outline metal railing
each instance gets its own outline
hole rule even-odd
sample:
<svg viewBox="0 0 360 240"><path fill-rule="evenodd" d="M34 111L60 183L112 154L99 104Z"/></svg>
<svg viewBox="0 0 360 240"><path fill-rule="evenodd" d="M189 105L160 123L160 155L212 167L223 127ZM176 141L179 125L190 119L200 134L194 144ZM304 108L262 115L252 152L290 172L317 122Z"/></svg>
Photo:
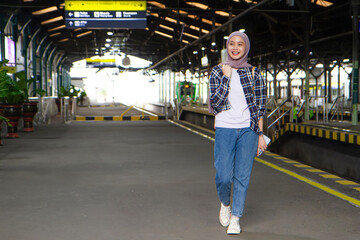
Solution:
<svg viewBox="0 0 360 240"><path fill-rule="evenodd" d="M336 114L337 116L337 120L341 119L342 120L343 120L344 110L344 95L342 95L336 97L331 106L328 110L327 107L329 103L329 97L327 96L311 96L309 100L314 99L314 106L316 113L316 121L319 121L319 114L321 106L322 108L322 116L323 114L322 120L323 122L327 122L329 121L329 117L334 108L334 113L330 118L332 121ZM322 105L320 104L319 103L319 99L322 99ZM340 103L338 101L342 100ZM339 117L340 113L341 111L341 117L340 115Z"/></svg>
<svg viewBox="0 0 360 240"><path fill-rule="evenodd" d="M330 108L327 112L326 117L327 121L329 121L329 115L334 107L335 106L336 106L335 111L336 112L332 115L330 120L332 120L333 119L336 114L337 116L337 120L339 120L339 113L338 109L339 103L337 106L336 104L339 99L342 99L342 104L340 104L341 108L341 112L342 112L341 116L341 120L343 120L344 110L344 95L340 95L342 96L337 96L334 101Z"/></svg>
<svg viewBox="0 0 360 240"><path fill-rule="evenodd" d="M269 129L277 123L280 125L278 125L278 129L276 129L276 131L280 129L281 129L281 122L280 120L284 119L284 118L290 111L290 109L289 108L286 112L283 108L283 113L281 113L281 108L286 105L284 104L287 102L293 97L291 96L290 96L279 104L267 117L267 136L269 133ZM278 113L279 116L275 119L272 123L268 124L269 119L274 115L276 114L274 113Z"/></svg>
<svg viewBox="0 0 360 240"><path fill-rule="evenodd" d="M282 101L277 107L275 99L271 99L267 102L275 107L267 117L267 128L266 133L269 134L269 129L275 125L278 124L275 130L275 132L279 131L284 123L284 118L287 114L292 113L289 117L289 121L292 122L295 120L297 124L299 117L300 119L306 102L302 100L297 96L291 96ZM338 121L339 119L343 120L344 112L344 95L336 97L331 106L327 109L328 103L328 96L309 96L308 103L314 101L313 108L316 113L316 121L319 121L319 114L321 107L323 111L322 121L327 122L334 119L336 114ZM284 105L291 100L291 104L292 104L290 108L286 110ZM275 120L269 123L270 118L276 115ZM335 112L331 115L332 110Z"/></svg>
<svg viewBox="0 0 360 240"><path fill-rule="evenodd" d="M327 100L328 96L311 96L309 99L309 103L313 98L314 102L314 106L315 110L316 121L319 121L319 117L320 107L322 107L323 113L323 118L321 119L325 120L326 118L326 108ZM319 104L319 99L323 99L322 101L322 105Z"/></svg>

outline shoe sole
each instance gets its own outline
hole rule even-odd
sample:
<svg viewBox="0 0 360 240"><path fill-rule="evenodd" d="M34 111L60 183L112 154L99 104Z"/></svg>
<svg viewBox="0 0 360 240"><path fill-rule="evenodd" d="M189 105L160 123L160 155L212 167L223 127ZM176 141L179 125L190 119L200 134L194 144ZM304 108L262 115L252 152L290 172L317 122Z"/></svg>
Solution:
<svg viewBox="0 0 360 240"><path fill-rule="evenodd" d="M241 233L241 229L240 232L234 231L227 231L227 234L230 235L237 235Z"/></svg>

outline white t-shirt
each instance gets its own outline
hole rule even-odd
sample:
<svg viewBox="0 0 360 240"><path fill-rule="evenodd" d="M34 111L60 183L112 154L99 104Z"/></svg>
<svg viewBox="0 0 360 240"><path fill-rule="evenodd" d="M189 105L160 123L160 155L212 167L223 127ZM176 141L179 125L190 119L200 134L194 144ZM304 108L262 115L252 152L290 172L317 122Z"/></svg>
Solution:
<svg viewBox="0 0 360 240"><path fill-rule="evenodd" d="M230 110L222 111L215 116L215 127L232 128L243 128L250 127L250 112L248 107L243 89L241 83L239 75L235 69L232 69L232 72L230 82L230 88L229 92L228 99L230 103Z"/></svg>

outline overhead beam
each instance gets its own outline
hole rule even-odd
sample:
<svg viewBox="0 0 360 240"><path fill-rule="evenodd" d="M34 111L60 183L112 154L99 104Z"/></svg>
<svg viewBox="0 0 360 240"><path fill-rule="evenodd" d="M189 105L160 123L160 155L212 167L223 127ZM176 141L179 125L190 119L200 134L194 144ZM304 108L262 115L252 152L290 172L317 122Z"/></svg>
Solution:
<svg viewBox="0 0 360 240"><path fill-rule="evenodd" d="M253 6L247 9L226 22L221 26L218 27L214 29L208 33L202 36L198 39L194 41L182 48L169 55L155 64L146 69L146 70L150 70L160 65L189 48L190 47L195 45L201 42L205 39L224 29L230 24L249 13L254 10L267 3L274 1L275 0L264 0Z"/></svg>

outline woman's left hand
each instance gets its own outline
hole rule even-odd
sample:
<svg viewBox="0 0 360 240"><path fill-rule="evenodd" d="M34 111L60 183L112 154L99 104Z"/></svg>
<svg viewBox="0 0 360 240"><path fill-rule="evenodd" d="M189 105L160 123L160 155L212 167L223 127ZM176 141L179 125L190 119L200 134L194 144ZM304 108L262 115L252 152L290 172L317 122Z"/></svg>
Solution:
<svg viewBox="0 0 360 240"><path fill-rule="evenodd" d="M259 135L258 146L257 151L257 155L258 157L261 149L262 152L266 152L265 151L267 147L267 145L263 136L264 135Z"/></svg>

